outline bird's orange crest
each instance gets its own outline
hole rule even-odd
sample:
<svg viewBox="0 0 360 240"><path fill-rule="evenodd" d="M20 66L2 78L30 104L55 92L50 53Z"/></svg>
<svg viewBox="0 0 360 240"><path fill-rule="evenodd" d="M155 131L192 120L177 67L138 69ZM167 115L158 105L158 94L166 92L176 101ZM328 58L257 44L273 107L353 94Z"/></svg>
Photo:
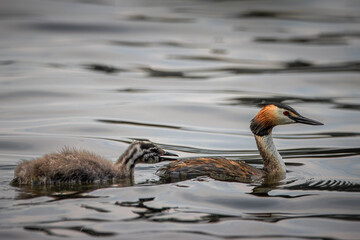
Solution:
<svg viewBox="0 0 360 240"><path fill-rule="evenodd" d="M272 127L276 125L276 117L274 114L274 112L276 108L276 106L272 105L268 105L264 107L263 107L254 118L254 122L255 121L260 125L266 127Z"/></svg>

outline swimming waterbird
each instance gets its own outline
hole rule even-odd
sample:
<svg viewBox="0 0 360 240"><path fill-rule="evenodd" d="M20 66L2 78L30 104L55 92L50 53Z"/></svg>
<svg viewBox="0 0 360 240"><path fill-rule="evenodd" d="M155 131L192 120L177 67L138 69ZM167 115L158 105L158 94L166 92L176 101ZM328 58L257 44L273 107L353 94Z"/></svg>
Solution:
<svg viewBox="0 0 360 240"><path fill-rule="evenodd" d="M255 138L256 144L263 161L264 167L262 169L251 166L241 161L230 160L225 158L207 157L180 159L163 166L156 172L163 180L170 181L176 181L194 178L201 176L207 176L214 179L231 181L250 182L260 180L265 178L276 181L283 179L286 173L285 163L276 148L273 141L272 134L272 130L275 126L295 123L299 123L311 125L323 125L322 123L302 116L293 108L284 104L277 103L265 105L251 121L250 128Z"/></svg>
<svg viewBox="0 0 360 240"><path fill-rule="evenodd" d="M165 151L157 146L153 143L148 141L134 141L118 159L115 164L114 163L86 150L80 150L69 148L65 148L61 151L57 153L46 154L42 157L29 161L23 161L16 167L12 184L17 185L31 184L34 185L44 185L64 183L90 183L106 181L115 181L121 179L133 177L135 164L140 163L156 163L162 161L161 156L176 156L176 155Z"/></svg>

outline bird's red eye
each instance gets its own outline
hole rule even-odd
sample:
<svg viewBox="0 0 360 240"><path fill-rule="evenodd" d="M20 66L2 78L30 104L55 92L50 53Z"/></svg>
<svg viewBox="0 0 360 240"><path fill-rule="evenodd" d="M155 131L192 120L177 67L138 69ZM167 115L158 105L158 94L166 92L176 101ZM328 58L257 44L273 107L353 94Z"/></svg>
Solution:
<svg viewBox="0 0 360 240"><path fill-rule="evenodd" d="M283 113L285 116L289 116L289 112L288 111L284 111Z"/></svg>

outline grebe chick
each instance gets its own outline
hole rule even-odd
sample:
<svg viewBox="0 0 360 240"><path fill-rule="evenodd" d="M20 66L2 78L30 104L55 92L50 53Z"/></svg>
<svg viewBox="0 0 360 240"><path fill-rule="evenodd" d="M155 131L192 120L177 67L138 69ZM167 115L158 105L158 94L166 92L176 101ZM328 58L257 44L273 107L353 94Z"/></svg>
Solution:
<svg viewBox="0 0 360 240"><path fill-rule="evenodd" d="M22 161L16 168L14 174L14 180L11 182L16 185L31 184L38 184L42 185L64 183L89 183L107 181L114 181L125 178L133 177L135 164L140 163L156 163L162 161L161 156L176 156L176 155L165 151L149 141L134 141L118 159L115 164L114 163L86 150L80 150L65 148L60 153L55 153L47 154L42 157L29 161Z"/></svg>
<svg viewBox="0 0 360 240"><path fill-rule="evenodd" d="M272 130L274 126L296 123L300 123L312 125L323 125L322 123L302 116L294 109L287 105L278 103L264 106L252 120L250 128L255 137L256 143L264 164L263 169L256 168L241 161L235 161L222 158L216 158L208 157L196 158L180 159L163 166L156 172L163 180L170 181L176 181L194 178L201 176L207 176L219 180L246 182L250 182L260 180L266 177L271 181L277 181L283 179L286 173L286 168L281 156L274 145L272 137Z"/></svg>

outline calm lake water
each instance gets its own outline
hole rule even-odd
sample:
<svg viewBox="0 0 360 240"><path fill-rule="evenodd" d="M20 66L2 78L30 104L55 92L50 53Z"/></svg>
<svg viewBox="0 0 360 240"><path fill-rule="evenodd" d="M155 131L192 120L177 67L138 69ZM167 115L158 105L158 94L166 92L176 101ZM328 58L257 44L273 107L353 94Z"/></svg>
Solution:
<svg viewBox="0 0 360 240"><path fill-rule="evenodd" d="M360 227L360 0L249 1L81 0L14 0L0 2L0 239L85 239L99 237L105 239L359 239ZM248 123L259 109L259 105L268 101L277 101L289 104L305 116L324 122L324 126L295 125L278 127L274 131L275 143L286 161L287 177L275 186L216 181L206 178L166 184L160 183L155 171L165 163L137 166L134 186L89 186L61 188L18 188L10 185L15 165L23 159L31 159L70 146L91 150L114 161L133 139L148 139L183 157L208 156L222 156L245 161L261 168L261 163Z"/></svg>

